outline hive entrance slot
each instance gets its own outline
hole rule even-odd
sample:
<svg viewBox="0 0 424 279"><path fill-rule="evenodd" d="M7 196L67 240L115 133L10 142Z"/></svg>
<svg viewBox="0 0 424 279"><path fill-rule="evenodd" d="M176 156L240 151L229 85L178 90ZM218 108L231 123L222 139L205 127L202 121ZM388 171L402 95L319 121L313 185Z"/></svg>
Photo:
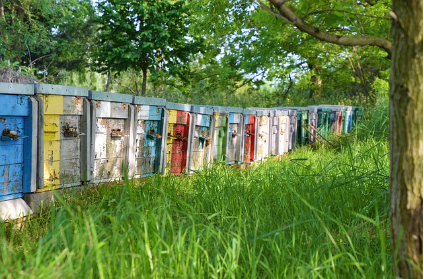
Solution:
<svg viewBox="0 0 424 279"><path fill-rule="evenodd" d="M158 139L162 138L162 136L157 133L152 129L148 131L147 134L147 135Z"/></svg>
<svg viewBox="0 0 424 279"><path fill-rule="evenodd" d="M123 137L128 135L120 130L122 129L112 129L111 132L111 137Z"/></svg>
<svg viewBox="0 0 424 279"><path fill-rule="evenodd" d="M78 133L78 131L77 127L73 126L70 126L69 123L66 123L63 127L62 125L62 130L65 137L79 137L81 135L85 135L83 134Z"/></svg>
<svg viewBox="0 0 424 279"><path fill-rule="evenodd" d="M18 135L19 131L12 131L9 129L4 129L1 136L1 140L4 141L10 141L14 140L15 141L21 138L27 138L27 136L20 136Z"/></svg>

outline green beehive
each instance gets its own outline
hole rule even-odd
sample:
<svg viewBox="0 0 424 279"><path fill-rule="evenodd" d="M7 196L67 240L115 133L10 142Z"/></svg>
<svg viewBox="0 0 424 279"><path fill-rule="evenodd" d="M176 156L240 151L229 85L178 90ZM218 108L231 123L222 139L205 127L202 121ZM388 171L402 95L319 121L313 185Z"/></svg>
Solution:
<svg viewBox="0 0 424 279"><path fill-rule="evenodd" d="M309 120L309 112L308 108L302 107L289 107L286 109L295 110L297 111L297 132L296 145L305 145L309 143L309 134L303 126L308 126Z"/></svg>
<svg viewBox="0 0 424 279"><path fill-rule="evenodd" d="M361 124L363 119L363 114L364 112L363 107L358 107L356 106L352 108L353 110L352 127L352 128L356 126Z"/></svg>

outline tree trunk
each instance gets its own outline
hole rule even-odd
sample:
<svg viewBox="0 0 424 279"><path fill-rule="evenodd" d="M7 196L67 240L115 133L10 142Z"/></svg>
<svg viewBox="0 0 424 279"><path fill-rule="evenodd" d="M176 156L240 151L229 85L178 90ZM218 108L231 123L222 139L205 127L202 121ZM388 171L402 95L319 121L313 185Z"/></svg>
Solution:
<svg viewBox="0 0 424 279"><path fill-rule="evenodd" d="M142 70L143 77L142 78L142 90L141 94L142 96L146 96L146 92L147 78L147 67L143 67ZM137 93L138 95L138 92Z"/></svg>
<svg viewBox="0 0 424 279"><path fill-rule="evenodd" d="M312 64L308 63L308 68L310 69L311 75L310 81L312 86L311 86L309 94L309 98L320 97L322 92L322 80L321 76L320 67L318 64Z"/></svg>
<svg viewBox="0 0 424 279"><path fill-rule="evenodd" d="M106 92L109 92L110 91L111 79L111 72L109 69L107 72L106 88Z"/></svg>
<svg viewBox="0 0 424 279"><path fill-rule="evenodd" d="M391 14L393 18L393 41L390 92L390 190L391 208L390 212L393 250L394 255L393 259L395 274L402 278L421 278L422 276L418 268L422 270L423 236L423 150L423 45L423 22L422 18L423 8L422 0L393 0L393 10Z"/></svg>

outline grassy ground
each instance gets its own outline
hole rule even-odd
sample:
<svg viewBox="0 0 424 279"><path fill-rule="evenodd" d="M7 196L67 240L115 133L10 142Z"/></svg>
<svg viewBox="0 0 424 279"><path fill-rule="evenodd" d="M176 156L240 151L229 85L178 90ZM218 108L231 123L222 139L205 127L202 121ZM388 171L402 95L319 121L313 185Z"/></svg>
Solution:
<svg viewBox="0 0 424 279"><path fill-rule="evenodd" d="M62 198L56 206L43 212L20 226L0 224L0 277L13 278L270 278L391 278L391 253L388 214L388 180L389 164L386 131L378 117L384 114L384 103L368 123L359 131L339 139L336 149L302 147L280 161L269 161L245 170L218 164L192 177L155 176L143 182L128 180L121 184L99 186L71 198Z"/></svg>

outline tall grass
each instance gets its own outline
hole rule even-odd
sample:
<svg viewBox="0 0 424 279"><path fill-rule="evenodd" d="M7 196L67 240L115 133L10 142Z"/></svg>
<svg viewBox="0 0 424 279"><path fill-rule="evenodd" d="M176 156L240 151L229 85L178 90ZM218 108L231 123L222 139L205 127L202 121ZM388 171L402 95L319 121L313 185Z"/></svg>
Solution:
<svg viewBox="0 0 424 279"><path fill-rule="evenodd" d="M127 179L123 182L91 188L83 194L60 197L57 205L25 222L20 226L0 224L0 277L20 278L254 278L392 278L390 251L388 211L388 145L385 139L368 138L347 142L336 149L302 147L281 160L271 160L247 169L231 168L220 163L191 177L155 176L143 182Z"/></svg>

